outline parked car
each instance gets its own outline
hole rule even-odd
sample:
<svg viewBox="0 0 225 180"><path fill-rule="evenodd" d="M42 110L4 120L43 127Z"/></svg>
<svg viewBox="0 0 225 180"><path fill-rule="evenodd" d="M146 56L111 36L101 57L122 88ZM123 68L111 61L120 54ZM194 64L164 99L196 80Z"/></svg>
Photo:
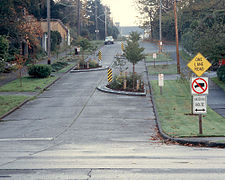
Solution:
<svg viewBox="0 0 225 180"><path fill-rule="evenodd" d="M114 40L112 36L107 36L105 39L104 45L105 43L105 45L110 44L114 44Z"/></svg>

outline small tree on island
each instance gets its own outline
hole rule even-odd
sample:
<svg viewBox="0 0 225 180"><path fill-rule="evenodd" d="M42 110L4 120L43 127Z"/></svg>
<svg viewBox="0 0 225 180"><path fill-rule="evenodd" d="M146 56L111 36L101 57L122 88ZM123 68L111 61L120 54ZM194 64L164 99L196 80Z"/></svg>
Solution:
<svg viewBox="0 0 225 180"><path fill-rule="evenodd" d="M140 39L140 33L137 33L136 31L132 31L134 32L131 32L129 36L129 40L133 42L138 42Z"/></svg>
<svg viewBox="0 0 225 180"><path fill-rule="evenodd" d="M135 64L137 64L137 63L145 58L145 54L143 54L144 48L141 48L139 45L138 41L140 38L140 34L139 34L136 32L132 32L130 35L130 36L127 42L127 46L126 46L124 51L124 55L129 62L133 64L133 88L134 90L135 76Z"/></svg>
<svg viewBox="0 0 225 180"><path fill-rule="evenodd" d="M87 49L91 48L91 44L88 39L84 38L80 38L82 39L79 39L78 44L81 48L82 52L82 61L84 61L84 53Z"/></svg>

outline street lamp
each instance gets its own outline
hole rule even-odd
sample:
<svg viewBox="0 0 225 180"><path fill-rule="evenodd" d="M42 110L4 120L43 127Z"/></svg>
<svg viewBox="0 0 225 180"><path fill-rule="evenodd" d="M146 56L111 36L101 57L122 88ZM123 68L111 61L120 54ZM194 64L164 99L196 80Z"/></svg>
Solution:
<svg viewBox="0 0 225 180"><path fill-rule="evenodd" d="M178 0L174 0L174 12L175 22L175 26L176 40L176 47L177 61L177 73L180 74L181 73L180 69L180 65L179 50L179 45L178 32L177 17L177 10L176 1Z"/></svg>

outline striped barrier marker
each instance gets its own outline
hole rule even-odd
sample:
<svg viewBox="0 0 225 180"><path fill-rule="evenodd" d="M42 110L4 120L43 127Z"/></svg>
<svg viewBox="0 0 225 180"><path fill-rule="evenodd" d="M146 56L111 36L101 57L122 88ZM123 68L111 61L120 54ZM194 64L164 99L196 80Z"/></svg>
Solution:
<svg viewBox="0 0 225 180"><path fill-rule="evenodd" d="M124 51L124 45L122 41L121 46L122 51Z"/></svg>
<svg viewBox="0 0 225 180"><path fill-rule="evenodd" d="M108 71L108 82L112 82L112 69L109 68Z"/></svg>
<svg viewBox="0 0 225 180"><path fill-rule="evenodd" d="M100 50L98 53L98 60L101 61L102 59L102 52Z"/></svg>

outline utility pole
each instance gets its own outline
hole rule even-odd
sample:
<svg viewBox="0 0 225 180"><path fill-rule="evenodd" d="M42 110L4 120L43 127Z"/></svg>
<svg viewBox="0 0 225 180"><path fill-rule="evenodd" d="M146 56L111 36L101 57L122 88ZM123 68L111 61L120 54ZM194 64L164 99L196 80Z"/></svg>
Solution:
<svg viewBox="0 0 225 180"><path fill-rule="evenodd" d="M180 74L181 73L180 69L180 65L179 52L179 46L178 31L177 16L177 11L176 0L174 0L174 12L175 22L175 26L176 40L176 47L177 61L177 73Z"/></svg>
<svg viewBox="0 0 225 180"><path fill-rule="evenodd" d="M50 0L47 0L47 17L48 31L48 50L47 48L48 59L47 64L51 64L51 58L50 60L51 56L50 58L51 54L51 40L50 42L51 38L51 34L50 19Z"/></svg>
<svg viewBox="0 0 225 180"><path fill-rule="evenodd" d="M159 7L160 5L159 14L159 53L163 52L162 51L162 0L160 0L160 4Z"/></svg>
<svg viewBox="0 0 225 180"><path fill-rule="evenodd" d="M95 16L96 30L95 28L96 36L96 40L98 40L98 34L99 32L98 27L98 23L97 10L97 0L95 0Z"/></svg>
<svg viewBox="0 0 225 180"><path fill-rule="evenodd" d="M105 39L108 35L107 30L107 7L105 5Z"/></svg>
<svg viewBox="0 0 225 180"><path fill-rule="evenodd" d="M78 6L77 9L78 7L77 11L78 15L77 13L78 18L77 29L77 35L80 36L80 28L81 24L80 19L80 0L76 0L79 2L77 2Z"/></svg>

